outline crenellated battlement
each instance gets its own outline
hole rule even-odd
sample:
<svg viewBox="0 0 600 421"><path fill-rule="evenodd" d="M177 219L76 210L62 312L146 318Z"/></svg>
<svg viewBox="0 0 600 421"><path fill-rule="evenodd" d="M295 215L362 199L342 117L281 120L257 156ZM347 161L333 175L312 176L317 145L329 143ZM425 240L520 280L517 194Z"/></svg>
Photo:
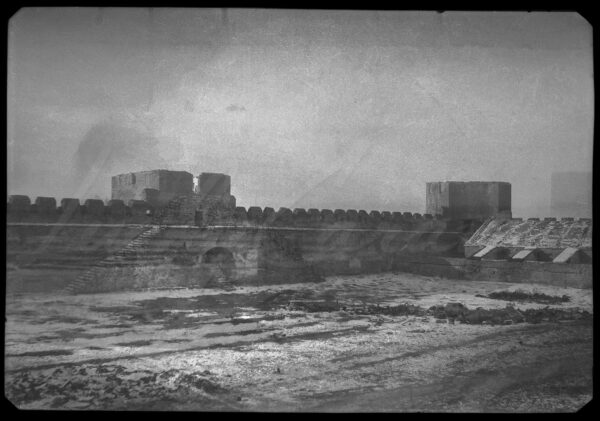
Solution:
<svg viewBox="0 0 600 421"><path fill-rule="evenodd" d="M407 230L454 231L453 221L440 215L422 214L409 212L347 209L311 209L281 207L276 210L271 207L235 207L235 197L229 196L232 200L221 207L213 208L210 217L194 218L194 212L202 213L207 200L212 198L193 194L171 200L166 206L160 207L150 201L131 199L126 202L119 199L104 201L97 199L80 200L75 198L36 197L33 201L26 195L9 195L7 206L7 222L54 223L136 224L190 225L213 226L219 225L247 227L281 227L327 229ZM565 223L575 221L590 223L590 218L577 218L533 217L528 219L518 218L507 218L513 223L525 222L546 224L558 222ZM159 216L176 207L176 212L163 219Z"/></svg>
<svg viewBox="0 0 600 421"><path fill-rule="evenodd" d="M114 199L107 202L97 199L88 199L81 203L79 199L71 198L64 198L59 201L51 197L37 197L33 203L28 196L20 195L13 195L8 198L7 209L7 222L76 223L114 223L147 224L151 222L153 214L155 208L149 202L137 200L130 200L127 204L122 200Z"/></svg>
<svg viewBox="0 0 600 421"><path fill-rule="evenodd" d="M278 208L253 206L248 208L236 206L235 196L231 195L231 176L218 173L201 173L198 177L198 185L194 190L192 174L180 171L155 170L117 175L112 178L112 199L105 202L97 199L87 199L81 203L79 199L67 198L37 197L33 202L28 196L20 195L9 196L7 207L7 221L12 222L111 223L140 224L216 226L251 226L384 230L447 231L468 232L473 233L485 221L479 216L492 214L499 218L515 222L523 219L511 218L510 205L510 184L495 182L459 182L427 183L427 197L428 209L438 209L437 205L443 205L441 214L355 209ZM527 218L530 223L539 222L546 224L556 222L556 218L546 217L541 222L539 218ZM451 213L445 205L453 205ZM562 218L563 223L573 219Z"/></svg>
<svg viewBox="0 0 600 421"><path fill-rule="evenodd" d="M282 206L277 210L271 207L251 207L247 208L238 206L226 215L215 215L211 221L205 221L202 225L259 226L352 229L409 229L426 226L431 229L445 227L444 219L439 215L421 215L417 213L382 211L373 210L369 211L350 209L308 209L300 208L290 209ZM26 195L13 195L8 198L7 209L7 222L81 223L102 223L147 224L156 223L156 216L166 207L158 207L148 201L132 199L126 202L119 199L113 199L105 202L98 199L87 199L81 203L79 199L71 198L58 199L50 197L37 197L34 202ZM167 225L185 224L175 217L161 222ZM198 206L202 199L193 195L192 200ZM181 201L180 197L171 202ZM187 216L186 223L191 219Z"/></svg>
<svg viewBox="0 0 600 421"><path fill-rule="evenodd" d="M291 227L314 228L355 229L409 229L418 227L421 229L426 226L430 229L438 228L442 229L446 226L445 221L440 215L418 214L384 211L370 211L350 209L346 210L340 209L310 209L298 208L292 209L281 207L276 211L271 207L262 208L258 207L236 207L231 221L223 219L215 222L219 225Z"/></svg>
<svg viewBox="0 0 600 421"><path fill-rule="evenodd" d="M221 250L234 279L246 282L305 280L314 275L361 273L396 270L424 274L487 280L513 277L520 282L535 277L546 281L549 272L548 263L560 265L551 281L588 287L592 284L591 259L592 220L584 218L512 218L508 183L464 183L428 184L428 206L436 211L423 214L396 210L304 208L237 206L235 196L231 195L231 178L226 174L200 173L196 187L191 173L163 170L156 170L113 176L111 200L41 197L31 198L24 195L9 195L7 206L7 248L12 251L6 257L14 266L33 267L45 276L69 282L66 289L91 282L86 272L70 279L87 263L102 259L98 267L116 267L114 273L92 279L103 279L87 291L111 291L144 285L149 282L197 285L202 273L211 276L212 253ZM122 272L126 268L144 267L144 271ZM27 285L13 275L12 284Z"/></svg>

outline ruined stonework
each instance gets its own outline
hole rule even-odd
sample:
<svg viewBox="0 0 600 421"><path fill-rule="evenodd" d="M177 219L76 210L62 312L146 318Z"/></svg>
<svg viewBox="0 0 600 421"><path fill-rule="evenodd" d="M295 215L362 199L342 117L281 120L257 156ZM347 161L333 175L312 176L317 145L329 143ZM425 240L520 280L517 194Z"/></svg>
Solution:
<svg viewBox="0 0 600 421"><path fill-rule="evenodd" d="M191 192L173 198L157 212L156 222L161 224L184 225L197 225L199 226L232 224L236 205L236 198L230 194L231 180L229 175L218 173L201 173L198 177L198 186Z"/></svg>
<svg viewBox="0 0 600 421"><path fill-rule="evenodd" d="M224 225L231 224L234 218L234 214L236 207L236 200L234 196L230 195L223 196L210 196L202 197L196 209L195 218L195 224L200 226L205 225Z"/></svg>
<svg viewBox="0 0 600 421"><path fill-rule="evenodd" d="M123 200L126 204L131 200L140 200L151 201L154 206L163 206L176 197L193 194L194 185L193 180L193 175L187 172L181 171L157 170L154 170L116 175L112 177L112 199Z"/></svg>
<svg viewBox="0 0 600 421"><path fill-rule="evenodd" d="M447 181L443 182L430 182L426 184L426 214L439 214L446 218L458 220L472 219L479 220L484 220L490 217L500 216L509 218L512 216L511 209L511 184L506 182L468 182Z"/></svg>
<svg viewBox="0 0 600 421"><path fill-rule="evenodd" d="M236 205L236 201L235 197L231 195L223 196L203 196L196 194L178 197L172 200L163 208L157 211L155 223L170 225L198 225L198 226L231 224Z"/></svg>
<svg viewBox="0 0 600 421"><path fill-rule="evenodd" d="M564 263L592 263L592 220L583 218L578 219L570 218L558 219L551 217L540 220L539 218L491 219L482 225L465 243L465 256L472 259L497 260L528 261Z"/></svg>

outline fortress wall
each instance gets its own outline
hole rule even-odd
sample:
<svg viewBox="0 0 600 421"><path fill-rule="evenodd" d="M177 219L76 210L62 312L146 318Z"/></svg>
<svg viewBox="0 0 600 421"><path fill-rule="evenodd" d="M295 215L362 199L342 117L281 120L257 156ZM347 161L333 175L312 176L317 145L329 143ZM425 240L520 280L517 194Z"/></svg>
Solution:
<svg viewBox="0 0 600 421"><path fill-rule="evenodd" d="M247 225L248 219L248 214L245 208L243 207L236 207L233 215L235 224L238 225Z"/></svg>
<svg viewBox="0 0 600 421"><path fill-rule="evenodd" d="M190 227L186 228L167 228L138 251L134 259L115 266L103 282L97 285L97 292L123 289L177 286L200 287L210 278L212 269L202 263L202 256L211 249L220 248L230 251L235 262L231 277L243 283L298 282L310 275L310 271L323 275L401 271L429 275L488 281L495 280L510 282L533 282L582 287L591 286L591 265L545 263L541 262L513 262L490 260L474 261L462 258L464 237L459 234L446 232L406 231L282 230ZM143 226L62 225L7 225L7 292L46 291L61 289L94 264L126 246L134 238L148 228Z"/></svg>
<svg viewBox="0 0 600 421"><path fill-rule="evenodd" d="M87 223L110 224L148 224L152 222L152 217L145 212L153 209L152 205L146 201L132 200L126 205L124 201L116 199L109 201L105 205L103 201L96 199L86 199L82 205L78 199L64 198L60 200L60 206L56 207L57 199L49 197L37 197L33 205L28 196L20 196L15 200L10 195L7 210L7 222L38 223Z"/></svg>
<svg viewBox="0 0 600 421"><path fill-rule="evenodd" d="M270 207L261 208L257 207L237 207L231 212L217 216L210 221L217 225L290 227L324 229L417 230L448 231L457 228L449 226L449 221L438 216L427 215L373 210L368 213L364 210L322 209L311 209L297 208L293 210L283 207L276 211ZM153 219L148 213L157 209L148 201L131 199L126 202L119 199L109 200L106 204L96 199L87 199L82 204L76 199L60 199L60 206L56 206L57 200L49 197L38 197L33 204L28 196L10 196L7 206L7 222L70 223L132 224L151 224ZM192 214L179 223L177 215L165 222L172 225L183 224L191 224L194 219ZM192 205L197 206L201 198L197 198ZM193 207L188 210L193 213Z"/></svg>
<svg viewBox="0 0 600 421"><path fill-rule="evenodd" d="M289 226L293 226L293 213L289 208L281 207L277 212L273 224L275 226L283 226L281 227Z"/></svg>
<svg viewBox="0 0 600 421"><path fill-rule="evenodd" d="M62 225L7 225L6 248L7 278L7 292L31 291L53 291L60 290L95 263L118 251L143 230L142 226L124 226L116 227L96 225L94 226Z"/></svg>
<svg viewBox="0 0 600 421"><path fill-rule="evenodd" d="M28 196L20 195L10 195L8 201L9 209L13 212L23 212L28 213L30 210L31 202Z"/></svg>
<svg viewBox="0 0 600 421"><path fill-rule="evenodd" d="M92 217L100 219L104 216L105 208L103 201L96 199L89 199L85 201L83 208L81 212Z"/></svg>
<svg viewBox="0 0 600 421"><path fill-rule="evenodd" d="M593 278L592 265L586 264L557 264L550 262L537 262L533 261L517 262L498 260L483 260L477 261L462 259L454 261L450 259L454 266L464 272L467 279L478 281L489 281L519 283L525 282L530 283L536 283L563 287L592 288Z"/></svg>
<svg viewBox="0 0 600 421"><path fill-rule="evenodd" d="M261 208L259 207L249 207L247 213L247 220L249 224L254 225L258 225L262 222L263 216L263 212Z"/></svg>
<svg viewBox="0 0 600 421"><path fill-rule="evenodd" d="M167 286L201 286L210 274L202 263L202 257L207 251L218 247L229 250L234 255L235 267L232 276L241 282L295 282L311 276L311 269L321 274L365 273L390 269L393 262L403 254L422 253L453 255L461 240L454 235L417 232L280 230L221 228L167 228L137 251L135 258L115 265L103 283L98 285L96 291ZM60 290L96 263L122 249L134 238L149 227L143 226L67 225L7 225L7 287L9 292Z"/></svg>
<svg viewBox="0 0 600 421"><path fill-rule="evenodd" d="M418 214L383 211L372 211L368 213L364 211L336 209L334 212L330 209L309 209L299 208L291 209L282 207L276 211L270 207L261 208L257 207L248 208L238 207L235 211L237 215L230 220L226 219L219 220L219 225L254 226L342 229L359 229L438 230L447 230L447 221L439 216L428 214L423 215Z"/></svg>
<svg viewBox="0 0 600 421"><path fill-rule="evenodd" d="M282 231L277 233L296 247L306 262L318 268L323 274L372 272L374 267L381 266L375 271L384 270L390 270L392 263L406 255L423 253L428 255L453 256L457 257L462 256L464 238L454 234L419 232L354 231L338 230L329 231ZM373 266L370 270L369 265Z"/></svg>
<svg viewBox="0 0 600 421"><path fill-rule="evenodd" d="M274 209L270 207L265 207L262 211L262 225L271 225L275 219L275 214L276 214Z"/></svg>
<svg viewBox="0 0 600 421"><path fill-rule="evenodd" d="M592 264L557 264L549 262L540 262L532 261L518 262L502 260L475 260L459 257L453 257L419 254L415 253L402 256L395 259L392 265L392 270L429 276L438 276L446 278L465 279L475 281L490 282L532 283L564 287L585 288L592 288L593 280Z"/></svg>
<svg viewBox="0 0 600 421"><path fill-rule="evenodd" d="M293 210L282 207L276 211L268 206L263 209L257 207L236 207L232 214L223 215L214 221L218 225L322 228L339 229L387 229L410 230L448 230L447 220L436 216L384 211L380 212L374 210L369 213L363 210L323 209L311 209L297 208ZM109 200L106 204L99 199L87 199L81 204L78 199L66 198L59 200L49 197L37 197L33 204L29 196L10 196L7 205L7 222L66 223L145 224L152 223L152 218L148 213L156 209L150 201L131 199L127 201L116 199ZM194 217L189 217L182 224L189 223ZM168 222L172 224L177 224L176 218Z"/></svg>

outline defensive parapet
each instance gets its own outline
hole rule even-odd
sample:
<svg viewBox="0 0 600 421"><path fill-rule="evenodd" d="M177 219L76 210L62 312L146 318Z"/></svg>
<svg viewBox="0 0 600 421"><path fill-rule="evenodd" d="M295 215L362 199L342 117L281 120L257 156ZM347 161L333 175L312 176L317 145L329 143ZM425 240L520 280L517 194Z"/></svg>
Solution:
<svg viewBox="0 0 600 421"><path fill-rule="evenodd" d="M64 198L59 201L51 197L37 197L33 204L28 196L18 195L9 196L7 210L7 222L56 223L84 223L117 224L148 224L152 222L154 207L146 201L130 200L126 205L122 200L114 199L106 203L98 199L87 199L81 204L80 200L75 198Z"/></svg>
<svg viewBox="0 0 600 421"><path fill-rule="evenodd" d="M365 273L382 270L397 270L435 275L472 278L481 271L481 279L495 279L510 275L519 281L536 277L544 281L549 270L554 270L556 279L571 276L563 282L578 285L591 285L591 265L587 264L591 259L591 220L562 218L559 222L554 218L510 219L510 212L506 213L506 188L499 186L477 185L472 189L467 186L454 195L449 187L448 209L431 207L425 214L387 210L249 207L236 206L235 197L230 194L230 177L224 174L202 173L196 192L185 182L181 190L165 182L156 184L141 182L141 173L135 173L136 197L126 198L114 197L106 202L94 199L37 197L33 202L28 196L14 195L8 198L7 208L8 236L13 258L19 253L30 253L31 244L45 244L37 251L41 262L49 257L45 254L52 244L71 243L69 250L62 246L65 268L74 263L73 253L90 260L99 253L105 253L105 246L121 244L124 250L148 258L140 265L165 267L168 279L180 272L184 286L198 279L198 275L217 253L241 273L251 272L261 280L280 270L288 281L291 266L324 274ZM136 250L137 236L148 239L146 230L155 230L152 243ZM490 207L478 207L489 192L493 196ZM491 209L497 219L481 219ZM134 279L133 275L122 276L117 273L119 279ZM457 206L456 197L466 206Z"/></svg>
<svg viewBox="0 0 600 421"><path fill-rule="evenodd" d="M283 207L276 210L271 207L237 207L229 205L221 207L228 212L216 212L209 218L202 216L207 198L202 198L197 195L185 196L183 203L181 198L174 199L169 203L177 203L180 213L169 218L157 219L157 214L165 211L165 207L158 207L150 201L131 199L127 201L112 199L105 202L98 199L88 199L81 201L75 198L64 198L59 200L51 197L37 197L34 202L26 195L13 195L8 197L7 210L7 222L131 224L199 225L203 226L212 225L276 227L327 229L405 230L426 228L433 230L445 230L448 222L439 216L413 214L409 212L371 211L348 209L309 209L299 208L291 209ZM211 204L210 200L217 200L209 197L207 203ZM194 220L194 211L197 215Z"/></svg>
<svg viewBox="0 0 600 421"><path fill-rule="evenodd" d="M383 211L372 211L368 214L364 211L336 209L334 212L330 209L313 209L296 208L292 210L281 206L277 211L271 207L260 208L255 206L247 209L243 207L236 207L231 217L216 218L213 225L224 225L246 227L277 227L317 229L351 229L374 230L420 230L424 229L436 231L443 231L447 229L447 221L440 217L427 214L422 216L418 214Z"/></svg>
<svg viewBox="0 0 600 421"><path fill-rule="evenodd" d="M471 234L483 221L480 217L487 212L496 213L510 209L510 184L506 183L459 182L427 183L427 206L429 213L424 214L383 210L327 209L279 208L237 207L235 197L231 195L231 176L218 173L201 173L198 177L198 184L194 190L192 174L182 171L154 170L117 175L112 178L112 199L106 203L96 199L87 199L81 204L78 199L67 198L60 200L60 207L54 198L38 197L33 205L29 197L20 195L10 196L7 207L9 221L20 221L114 223L149 223L165 225L293 227L297 228L429 231L451 231Z"/></svg>

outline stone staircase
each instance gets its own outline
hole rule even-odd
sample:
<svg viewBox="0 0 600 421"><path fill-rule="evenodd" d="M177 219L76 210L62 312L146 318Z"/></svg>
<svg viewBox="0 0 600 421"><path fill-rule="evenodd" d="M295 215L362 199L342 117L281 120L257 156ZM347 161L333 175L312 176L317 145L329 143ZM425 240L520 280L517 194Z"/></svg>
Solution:
<svg viewBox="0 0 600 421"><path fill-rule="evenodd" d="M94 281L103 275L107 269L125 265L136 259L138 252L144 249L148 242L167 228L163 226L152 226L130 241L125 247L97 263L93 267L82 274L70 283L65 288L64 292L68 294L77 294L87 289L89 285L94 283Z"/></svg>

